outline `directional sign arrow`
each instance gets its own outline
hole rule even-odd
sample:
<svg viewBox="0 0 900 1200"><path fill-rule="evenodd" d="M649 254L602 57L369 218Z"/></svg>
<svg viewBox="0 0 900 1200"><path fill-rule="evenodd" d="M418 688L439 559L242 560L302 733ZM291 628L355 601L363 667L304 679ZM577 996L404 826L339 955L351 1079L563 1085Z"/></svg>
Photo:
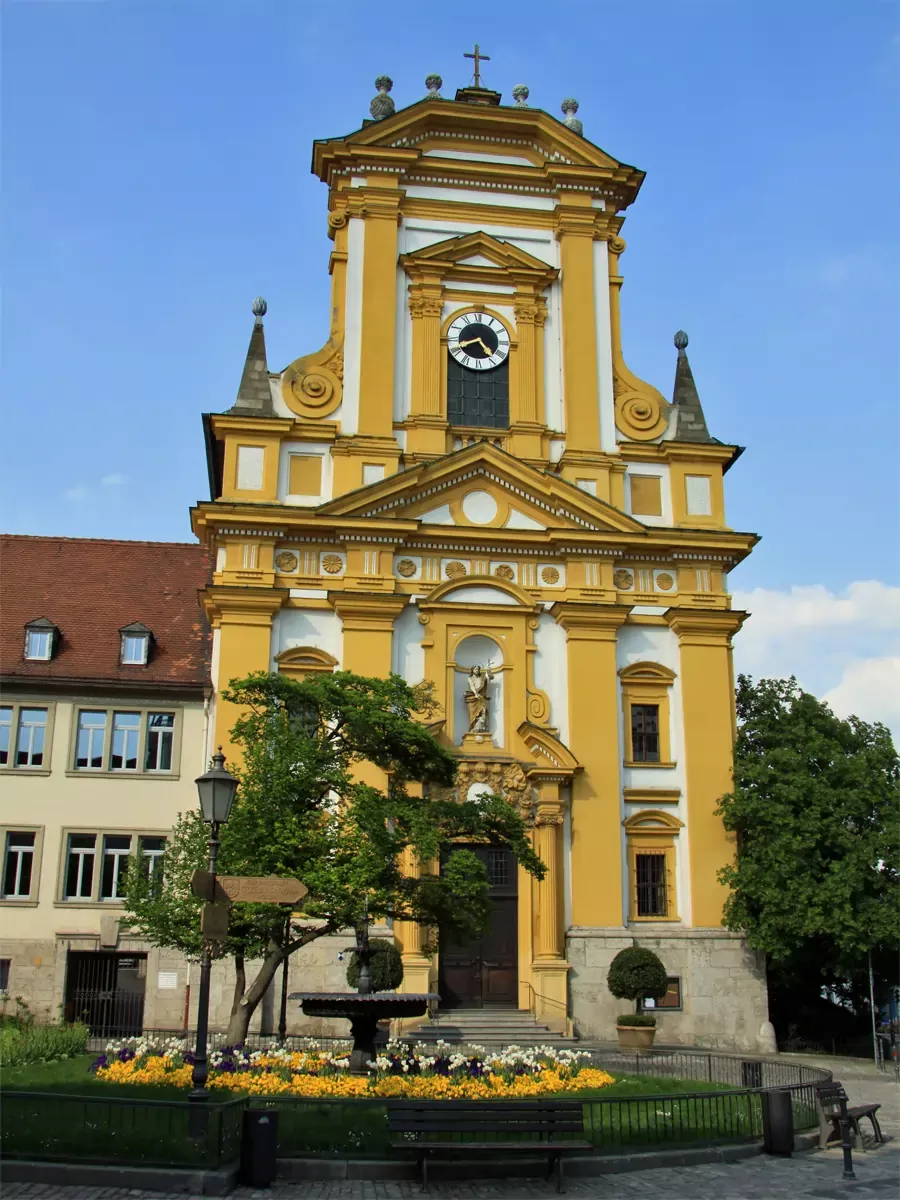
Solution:
<svg viewBox="0 0 900 1200"><path fill-rule="evenodd" d="M217 882L231 902L243 902L285 904L294 904L303 899L308 893L308 888L301 882L295 879L278 877L243 877L219 876Z"/></svg>
<svg viewBox="0 0 900 1200"><path fill-rule="evenodd" d="M226 901L228 897L220 885L214 888L214 876L206 870L196 870L191 874L190 885L192 895L208 902L217 902Z"/></svg>

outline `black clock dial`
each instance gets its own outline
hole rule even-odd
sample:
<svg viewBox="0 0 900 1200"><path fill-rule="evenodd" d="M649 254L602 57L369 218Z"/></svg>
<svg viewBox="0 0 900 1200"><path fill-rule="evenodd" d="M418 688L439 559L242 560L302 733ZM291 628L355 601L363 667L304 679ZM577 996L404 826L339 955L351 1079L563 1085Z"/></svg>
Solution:
<svg viewBox="0 0 900 1200"><path fill-rule="evenodd" d="M497 334L487 325L480 323L472 323L467 325L459 340L459 347L471 357L479 359L490 358L497 349L499 342Z"/></svg>
<svg viewBox="0 0 900 1200"><path fill-rule="evenodd" d="M448 347L451 355L465 368L482 371L497 367L507 356L510 349L510 337L506 328L494 315L482 313L464 313L453 321L448 330Z"/></svg>

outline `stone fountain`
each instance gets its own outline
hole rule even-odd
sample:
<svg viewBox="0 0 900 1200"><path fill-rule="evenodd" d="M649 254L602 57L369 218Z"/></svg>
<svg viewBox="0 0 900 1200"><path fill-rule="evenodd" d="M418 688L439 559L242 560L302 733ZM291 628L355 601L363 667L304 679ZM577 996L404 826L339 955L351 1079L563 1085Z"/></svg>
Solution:
<svg viewBox="0 0 900 1200"><path fill-rule="evenodd" d="M388 1018L411 1017L425 1015L430 1002L440 1000L437 993L408 993L372 992L371 965L372 952L369 945L368 923L364 922L357 930L357 944L350 950L356 953L359 966L359 985L356 993L292 993L290 999L300 1001L302 1010L306 1016L342 1018L350 1021L353 1046L350 1058L350 1074L367 1075L371 1069L369 1065L376 1057L375 1044L379 1021Z"/></svg>

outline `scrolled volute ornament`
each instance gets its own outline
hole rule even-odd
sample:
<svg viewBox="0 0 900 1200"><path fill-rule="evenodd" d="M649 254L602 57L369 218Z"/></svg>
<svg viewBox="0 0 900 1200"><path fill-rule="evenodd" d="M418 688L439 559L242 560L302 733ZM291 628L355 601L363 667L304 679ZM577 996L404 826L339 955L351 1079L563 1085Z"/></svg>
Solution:
<svg viewBox="0 0 900 1200"><path fill-rule="evenodd" d="M282 379L282 396L289 408L297 415L314 418L322 418L333 412L342 401L342 384L343 366L342 347L329 342L319 351L295 360L286 370Z"/></svg>

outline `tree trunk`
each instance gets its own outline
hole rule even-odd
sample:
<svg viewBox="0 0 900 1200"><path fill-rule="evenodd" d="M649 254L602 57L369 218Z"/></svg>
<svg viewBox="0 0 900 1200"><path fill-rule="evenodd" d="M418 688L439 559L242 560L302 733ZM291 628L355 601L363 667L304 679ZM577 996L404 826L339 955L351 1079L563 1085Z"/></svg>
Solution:
<svg viewBox="0 0 900 1200"><path fill-rule="evenodd" d="M245 961L243 953L238 952L234 954L235 970L235 984L232 1004L230 1016L233 1018L238 1009L246 987L246 976Z"/></svg>
<svg viewBox="0 0 900 1200"><path fill-rule="evenodd" d="M270 944L269 948L255 979L245 993L238 998L232 1012L225 1038L227 1045L237 1045L245 1042L252 1016L270 984L278 967L282 961L282 947Z"/></svg>

